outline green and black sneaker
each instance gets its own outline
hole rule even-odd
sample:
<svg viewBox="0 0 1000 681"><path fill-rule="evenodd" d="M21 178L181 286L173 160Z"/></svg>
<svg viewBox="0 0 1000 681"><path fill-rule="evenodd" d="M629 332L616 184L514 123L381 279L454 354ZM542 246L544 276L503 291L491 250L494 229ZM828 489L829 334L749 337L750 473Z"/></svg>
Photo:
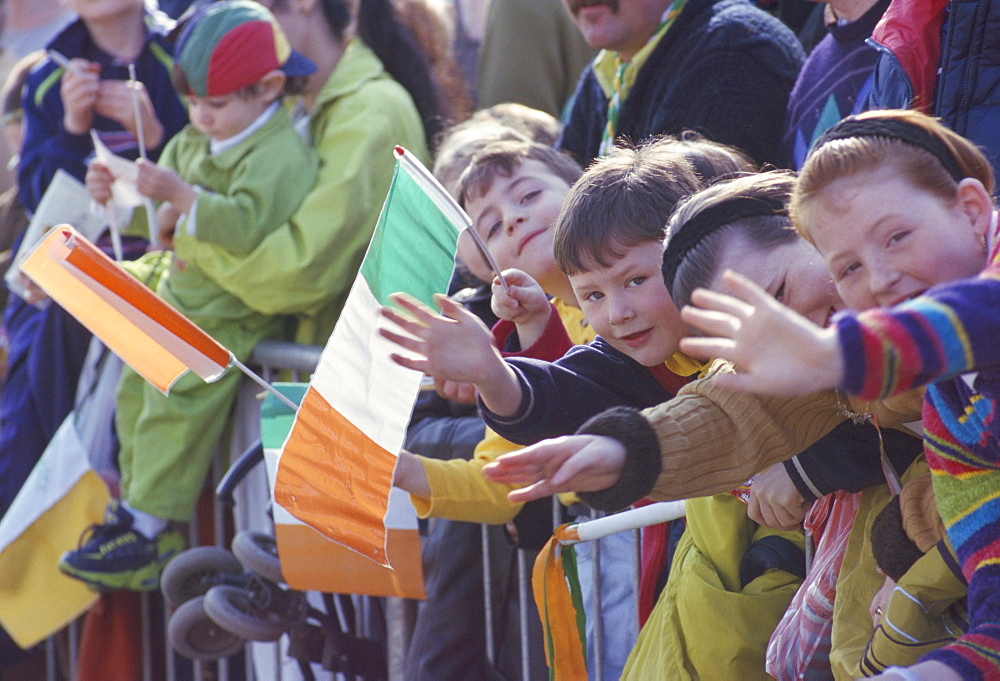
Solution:
<svg viewBox="0 0 1000 681"><path fill-rule="evenodd" d="M109 507L104 523L90 526L81 539L80 548L63 553L59 563L60 570L67 575L85 582L99 590L124 589L139 591L154 591L159 585L160 574L167 562L184 548L185 542L179 531L169 528L162 531L153 540L132 529L133 516L124 508L116 504Z"/></svg>

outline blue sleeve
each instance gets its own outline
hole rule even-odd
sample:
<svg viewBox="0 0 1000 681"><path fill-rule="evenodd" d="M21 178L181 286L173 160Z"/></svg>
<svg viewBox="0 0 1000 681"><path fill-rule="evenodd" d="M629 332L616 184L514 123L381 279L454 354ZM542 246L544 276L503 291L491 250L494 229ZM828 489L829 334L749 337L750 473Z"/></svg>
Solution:
<svg viewBox="0 0 1000 681"><path fill-rule="evenodd" d="M544 439L573 433L591 417L607 409L618 406L649 407L674 397L671 393L661 386L646 368L623 356L614 353L598 340L592 346L577 346L555 363L519 358L506 360L518 376L522 387L522 401L515 413L508 417L499 417L480 404L486 424L503 437L518 444L528 445Z"/></svg>
<svg viewBox="0 0 1000 681"><path fill-rule="evenodd" d="M839 490L853 493L885 482L879 451L879 432L869 423L857 425L848 420L842 423L824 437L793 458L784 462L785 469L798 490L806 500L814 500L819 497ZM887 456L898 474L902 474L923 450L922 439L887 427L881 434Z"/></svg>
<svg viewBox="0 0 1000 681"><path fill-rule="evenodd" d="M22 102L24 114L24 139L18 166L19 199L29 212L33 212L37 207L49 183L60 168L82 181L86 172L86 160L92 150L92 144L88 135L71 135L63 127L64 108L59 93L59 77L61 70L49 61L29 76Z"/></svg>

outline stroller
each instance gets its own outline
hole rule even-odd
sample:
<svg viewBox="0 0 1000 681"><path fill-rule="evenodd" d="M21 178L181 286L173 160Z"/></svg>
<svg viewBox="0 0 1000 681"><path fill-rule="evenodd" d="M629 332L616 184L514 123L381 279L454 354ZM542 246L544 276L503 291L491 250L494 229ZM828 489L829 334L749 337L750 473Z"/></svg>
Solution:
<svg viewBox="0 0 1000 681"><path fill-rule="evenodd" d="M321 594L324 611L310 604L305 593L289 588L285 583L274 537L261 532L243 531L234 536L230 551L214 546L198 546L182 552L167 565L161 578L161 588L166 601L175 608L168 621L168 638L172 647L183 656L197 660L215 660L238 653L248 641L274 642L287 633L289 640L288 655L296 660L303 678L309 681L316 679L311 664L318 663L325 670L351 677L376 681L387 678L386 654L381 641L357 636L355 628L355 607L350 595ZM220 482L215 494L228 507L235 505L233 491L246 474L264 459L263 446L258 441L243 453Z"/></svg>

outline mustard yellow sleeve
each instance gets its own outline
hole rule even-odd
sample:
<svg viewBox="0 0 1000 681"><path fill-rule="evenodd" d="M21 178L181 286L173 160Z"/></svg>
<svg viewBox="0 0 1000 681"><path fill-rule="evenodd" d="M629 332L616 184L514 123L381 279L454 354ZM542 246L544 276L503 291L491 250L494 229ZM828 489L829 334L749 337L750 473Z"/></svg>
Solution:
<svg viewBox="0 0 1000 681"><path fill-rule="evenodd" d="M477 445L472 460L457 459L441 460L417 456L424 470L431 493L430 497L425 499L411 494L411 500L419 517L438 517L461 521L491 524L503 524L513 519L521 509L524 504L511 502L506 496L514 487L489 481L482 474L482 467L503 454L518 450L521 446L505 439L487 427L485 438ZM560 501L568 505L578 498L572 494L559 495Z"/></svg>
<svg viewBox="0 0 1000 681"><path fill-rule="evenodd" d="M442 460L418 457L423 467L431 492L430 498L426 499L410 495L419 517L441 517L455 520L493 524L503 524L512 519L523 505L510 502L506 495L513 487L490 482L481 474L482 467L502 454L519 449L519 446L502 438L488 428L485 438L477 447L471 460L458 459Z"/></svg>

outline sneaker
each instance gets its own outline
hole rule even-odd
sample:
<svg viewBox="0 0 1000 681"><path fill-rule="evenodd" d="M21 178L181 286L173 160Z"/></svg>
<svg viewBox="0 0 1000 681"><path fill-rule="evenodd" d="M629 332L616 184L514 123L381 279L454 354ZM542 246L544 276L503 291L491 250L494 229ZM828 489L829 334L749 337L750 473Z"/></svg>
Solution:
<svg viewBox="0 0 1000 681"><path fill-rule="evenodd" d="M114 504L108 507L104 523L90 526L81 539L80 548L63 553L58 565L62 572L99 589L125 589L137 591L151 591L158 587L160 574L167 562L184 548L184 539L178 531L169 528L161 532L152 540L132 529L133 517L125 508Z"/></svg>

